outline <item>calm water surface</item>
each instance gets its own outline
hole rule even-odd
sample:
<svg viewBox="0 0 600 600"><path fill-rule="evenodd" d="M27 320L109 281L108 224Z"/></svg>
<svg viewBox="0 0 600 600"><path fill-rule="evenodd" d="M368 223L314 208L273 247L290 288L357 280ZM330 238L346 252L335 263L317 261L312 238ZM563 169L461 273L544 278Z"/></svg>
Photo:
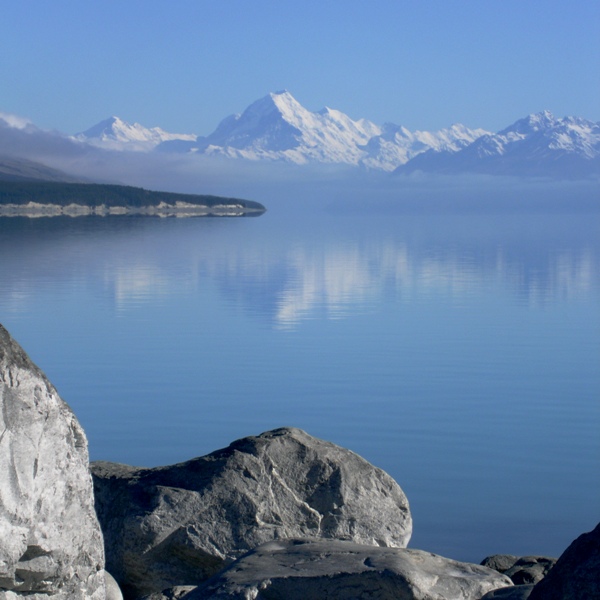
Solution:
<svg viewBox="0 0 600 600"><path fill-rule="evenodd" d="M281 426L295 426L351 449L391 474L408 494L415 522L411 546L474 562L491 553L558 555L576 535L596 525L600 512L600 250L599 213L588 210L421 210L339 211L339 207L295 209L276 204L260 218L220 219L87 218L83 219L0 219L0 319L70 403L88 434L91 458L151 466L185 460L227 445L235 439Z"/></svg>

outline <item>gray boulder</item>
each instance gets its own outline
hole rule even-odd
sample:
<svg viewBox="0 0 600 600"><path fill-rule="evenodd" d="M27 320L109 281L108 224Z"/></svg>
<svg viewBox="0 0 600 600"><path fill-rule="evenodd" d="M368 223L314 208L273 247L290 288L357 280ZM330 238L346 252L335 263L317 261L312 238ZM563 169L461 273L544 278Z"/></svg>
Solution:
<svg viewBox="0 0 600 600"><path fill-rule="evenodd" d="M193 590L197 589L197 586L175 586L159 592L156 592L143 597L141 600L184 600L187 595Z"/></svg>
<svg viewBox="0 0 600 600"><path fill-rule="evenodd" d="M536 584L530 596L530 600L600 600L600 523L594 530L583 534L570 544L544 579Z"/></svg>
<svg viewBox="0 0 600 600"><path fill-rule="evenodd" d="M105 573L106 600L123 600L123 596L121 591L119 585L109 572L105 571Z"/></svg>
<svg viewBox="0 0 600 600"><path fill-rule="evenodd" d="M376 546L405 547L410 537L412 521L406 497L396 482L388 475L349 450L315 438L298 429L284 428L236 441L228 447L206 456L168 467L145 469L110 463L92 463L98 513L105 537L107 567L119 582L126 598L135 598L177 585L197 585L252 548L271 540L298 537L333 538Z"/></svg>
<svg viewBox="0 0 600 600"><path fill-rule="evenodd" d="M487 557L480 563L482 566L486 566L497 571L501 573L505 573L509 569L513 567L515 563L519 560L518 556L507 554L496 554Z"/></svg>
<svg viewBox="0 0 600 600"><path fill-rule="evenodd" d="M11 600L23 597L29 600L105 600L103 540L94 509L92 482L88 468L87 440L74 414L47 379L0 324L0 600Z"/></svg>
<svg viewBox="0 0 600 600"><path fill-rule="evenodd" d="M542 580L558 560L555 558L540 556L532 556L518 557L510 555L493 555L483 560L480 564L496 570L508 576L515 585L535 584Z"/></svg>
<svg viewBox="0 0 600 600"><path fill-rule="evenodd" d="M459 562L419 550L375 547L334 540L305 540L273 541L260 546L184 597L184 600L228 599L233 600L310 600L314 599L345 600L371 599L377 600L478 600L489 591L510 585L510 580L497 572L482 566Z"/></svg>
<svg viewBox="0 0 600 600"><path fill-rule="evenodd" d="M534 584L524 584L522 585L516 585L509 587L502 588L489 592L480 599L482 600L528 600L529 597L534 587Z"/></svg>

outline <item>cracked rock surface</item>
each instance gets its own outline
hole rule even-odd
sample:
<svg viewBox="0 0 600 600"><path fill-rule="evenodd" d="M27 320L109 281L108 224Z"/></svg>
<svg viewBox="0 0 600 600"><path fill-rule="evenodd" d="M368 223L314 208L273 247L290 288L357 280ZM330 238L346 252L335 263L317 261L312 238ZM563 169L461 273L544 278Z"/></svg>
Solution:
<svg viewBox="0 0 600 600"><path fill-rule="evenodd" d="M23 597L29 600L105 600L103 540L94 507L92 483L88 467L87 441L83 431L73 413L44 375L0 324L0 600L11 600Z"/></svg>
<svg viewBox="0 0 600 600"><path fill-rule="evenodd" d="M328 442L312 437L299 429L283 428L239 440L222 450L176 465L147 469L105 462L92 463L98 513L105 537L107 568L117 579L126 598L135 598L178 585L197 585L223 568L226 564L259 545L272 540L304 537L348 540L366 545L403 548L407 545L412 529L412 521L406 496L391 477L354 453Z"/></svg>
<svg viewBox="0 0 600 600"><path fill-rule="evenodd" d="M338 600L354 600L365 598L380 600L478 600L489 591L510 585L510 578L486 567L456 561L419 550L391 548L376 548L343 541L322 540L290 540L269 542L252 551L206 583L184 596L182 600L228 599L233 600L298 600L334 598Z"/></svg>

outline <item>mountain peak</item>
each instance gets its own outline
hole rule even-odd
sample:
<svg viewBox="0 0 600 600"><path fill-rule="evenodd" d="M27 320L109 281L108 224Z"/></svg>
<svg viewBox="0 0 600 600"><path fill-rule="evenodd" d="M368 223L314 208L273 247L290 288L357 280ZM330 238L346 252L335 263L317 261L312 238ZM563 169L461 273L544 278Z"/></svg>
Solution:
<svg viewBox="0 0 600 600"><path fill-rule="evenodd" d="M512 134L527 135L533 132L540 131L553 128L559 121L548 109L537 113L532 113L525 117L517 121L508 127L499 132L498 135L503 135Z"/></svg>
<svg viewBox="0 0 600 600"><path fill-rule="evenodd" d="M530 124L534 126L542 127L546 127L554 125L556 123L556 119L552 112L548 110L544 110L537 113L530 114L527 118Z"/></svg>
<svg viewBox="0 0 600 600"><path fill-rule="evenodd" d="M196 136L184 134L171 134L157 127L148 129L137 123L130 124L118 117L113 115L85 131L74 135L75 139L99 146L120 150L124 149L137 150L150 150L163 141L178 139L191 140L196 138Z"/></svg>
<svg viewBox="0 0 600 600"><path fill-rule="evenodd" d="M285 116L292 112L297 112L304 109L300 104L287 90L276 92L272 92L254 102L247 107L242 114L237 116L238 119L252 115L258 117L276 112L283 114Z"/></svg>
<svg viewBox="0 0 600 600"><path fill-rule="evenodd" d="M527 175L571 178L586 177L598 173L600 166L600 124L574 117L556 118L550 111L546 110L522 118L496 134L484 135L457 152L434 154L429 152L417 157L397 171L407 173L416 170L447 173L472 172L496 175Z"/></svg>

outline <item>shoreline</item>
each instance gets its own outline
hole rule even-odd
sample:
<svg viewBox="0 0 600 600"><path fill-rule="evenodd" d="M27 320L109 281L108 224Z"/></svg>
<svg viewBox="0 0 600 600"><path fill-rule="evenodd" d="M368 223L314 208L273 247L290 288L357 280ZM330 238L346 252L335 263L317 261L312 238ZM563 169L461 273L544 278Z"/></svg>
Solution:
<svg viewBox="0 0 600 600"><path fill-rule="evenodd" d="M27 217L31 218L64 216L73 217L98 216L126 216L133 215L183 218L187 217L210 216L226 216L235 217L249 215L256 216L264 213L266 209L245 206L241 203L206 205L178 201L174 203L161 202L157 205L133 206L109 206L105 204L92 205L73 203L65 205L31 202L24 204L9 203L0 205L0 217Z"/></svg>

